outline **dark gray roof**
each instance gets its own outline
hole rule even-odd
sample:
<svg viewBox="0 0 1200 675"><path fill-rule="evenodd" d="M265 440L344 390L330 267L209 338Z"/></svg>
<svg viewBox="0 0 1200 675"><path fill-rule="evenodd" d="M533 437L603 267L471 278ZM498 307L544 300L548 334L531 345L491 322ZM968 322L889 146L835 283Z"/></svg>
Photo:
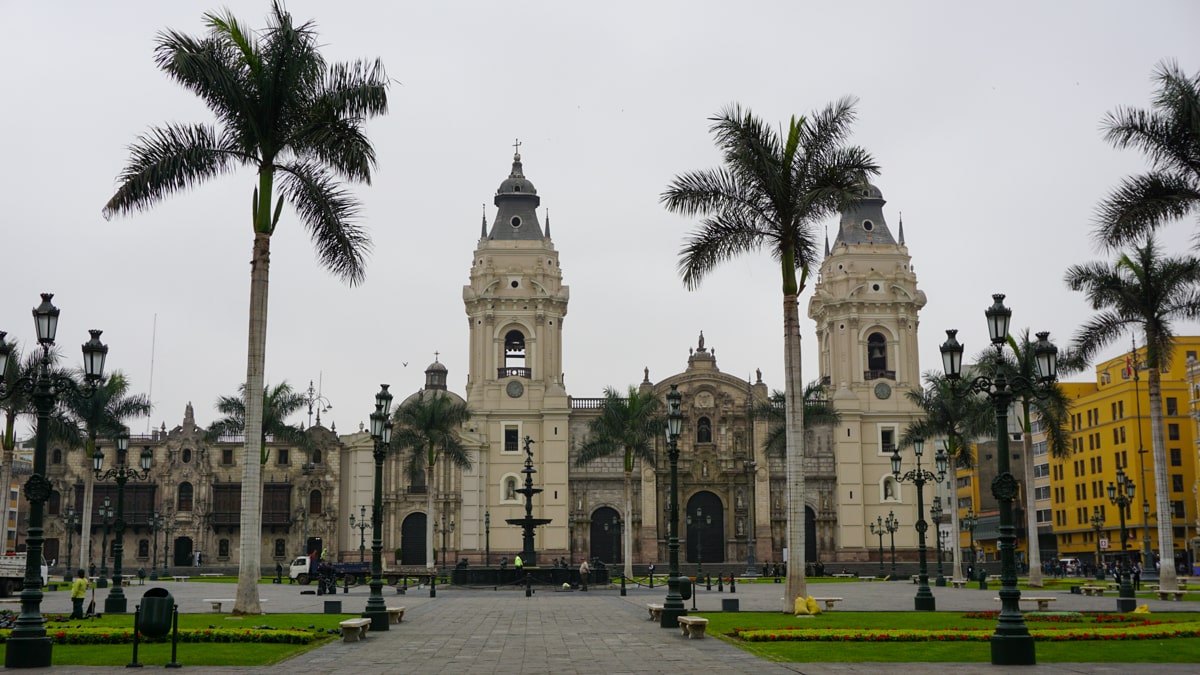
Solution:
<svg viewBox="0 0 1200 675"><path fill-rule="evenodd" d="M500 185L494 198L494 204L498 207L497 215L488 238L494 240L540 240L545 238L537 218L536 210L540 203L540 199L533 184L524 176L520 153L514 155L511 173Z"/></svg>
<svg viewBox="0 0 1200 675"><path fill-rule="evenodd" d="M881 209L886 202L877 186L868 183L860 199L843 211L838 232L834 244L873 244L896 245L896 241L888 228Z"/></svg>

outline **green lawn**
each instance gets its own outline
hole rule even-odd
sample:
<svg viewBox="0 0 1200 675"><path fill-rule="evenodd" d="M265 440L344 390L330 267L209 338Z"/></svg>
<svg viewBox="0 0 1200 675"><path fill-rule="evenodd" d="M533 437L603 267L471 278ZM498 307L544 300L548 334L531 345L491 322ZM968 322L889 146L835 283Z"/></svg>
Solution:
<svg viewBox="0 0 1200 675"><path fill-rule="evenodd" d="M809 620L771 612L709 613L699 614L709 619L708 632L764 659L785 662L990 662L990 644L974 642L890 642L882 643L856 642L833 647L829 642L746 642L731 636L733 629L832 628L878 629L993 629L997 621L993 618L966 618L962 612L825 612ZM1061 642L1037 642L1036 653L1039 662L1200 663L1200 638L1180 638L1169 640L1128 640ZM1200 613L1147 614L1148 619L1183 622L1200 620ZM1056 624L1029 620L1028 625L1034 630L1077 629L1088 624Z"/></svg>
<svg viewBox="0 0 1200 675"><path fill-rule="evenodd" d="M335 634L306 645L259 643L179 643L177 660L185 666L260 666L271 665L303 653L336 639ZM266 626L276 629L337 629L339 622L359 615L293 614L273 614L250 617L233 617L228 614L180 614L179 630L215 628L250 628ZM59 645L53 647L52 659L53 665L112 666L130 663L133 645ZM50 620L46 627L49 634L70 630L74 627L132 629L132 615L107 615L99 619L62 622ZM139 645L139 662L149 665L163 665L170 661L170 642ZM0 659L5 652L6 645L0 643Z"/></svg>

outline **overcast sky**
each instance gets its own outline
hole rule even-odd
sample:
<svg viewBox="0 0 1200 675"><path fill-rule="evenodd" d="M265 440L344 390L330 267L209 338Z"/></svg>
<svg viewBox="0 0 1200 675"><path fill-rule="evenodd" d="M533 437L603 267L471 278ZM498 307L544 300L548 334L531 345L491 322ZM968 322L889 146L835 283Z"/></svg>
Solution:
<svg viewBox="0 0 1200 675"><path fill-rule="evenodd" d="M682 369L701 329L722 370L746 378L758 367L769 386L783 388L780 272L766 255L735 260L689 293L675 271L682 240L694 223L664 211L657 199L676 173L718 165L707 118L734 101L772 122L810 111L846 94L861 99L853 140L876 155L888 224L895 231L900 212L919 285L929 297L920 324L922 369L941 368L937 350L947 328L958 328L970 355L987 343L983 314L993 292L1007 292L1015 329L1049 330L1061 346L1091 311L1062 281L1067 265L1105 257L1089 241L1094 206L1121 177L1144 168L1139 154L1112 150L1098 132L1104 113L1122 105L1149 106L1155 64L1175 58L1187 73L1200 71L1200 5L1194 2L700 2L395 2L291 0L287 5L297 20L315 19L329 61L381 57L393 80L389 113L367 127L380 161L373 185L356 188L374 245L365 283L351 289L321 269L294 213L286 210L273 241L266 380L303 387L319 378L335 409L323 419L347 433L366 420L380 382L402 395L417 390L437 350L455 391L465 392L468 339L462 296L480 229L481 204L493 219L492 196L510 170L514 138L520 138L525 171L542 198L571 298L563 332L567 392L581 398L640 382L644 365L655 382ZM212 422L215 398L234 392L245 377L253 173L247 169L170 198L150 211L105 222L100 215L134 139L154 124L213 121L203 103L155 69L151 53L158 30L201 34L203 13L228 5L248 26L263 27L269 6L265 0L200 0L95 2L0 0L4 26L0 49L0 182L4 195L0 328L28 345L34 340L30 309L50 290L62 312L58 339L75 364L88 328L103 328L111 368L126 371L136 391L153 391L153 425L178 425L190 400L202 425ZM814 324L804 317L804 379L817 376ZM1194 223L1172 225L1163 240L1176 251L1186 250Z"/></svg>

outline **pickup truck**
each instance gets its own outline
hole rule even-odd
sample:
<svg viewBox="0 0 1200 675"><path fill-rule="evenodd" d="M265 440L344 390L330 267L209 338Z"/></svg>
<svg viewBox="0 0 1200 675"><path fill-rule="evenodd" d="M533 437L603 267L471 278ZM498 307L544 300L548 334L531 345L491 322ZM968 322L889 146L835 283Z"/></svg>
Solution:
<svg viewBox="0 0 1200 675"><path fill-rule="evenodd" d="M294 559L289 566L289 577L302 585L306 585L319 576L317 568L320 563L313 558L301 556ZM341 578L347 574L362 579L369 578L371 571L371 564L368 560L361 563L354 562L330 563L336 577Z"/></svg>
<svg viewBox="0 0 1200 675"><path fill-rule="evenodd" d="M19 594L23 587L27 557L24 552L11 555L0 556L0 597L9 597L15 593ZM42 585L45 586L49 576L46 562L43 558L41 568L41 575Z"/></svg>

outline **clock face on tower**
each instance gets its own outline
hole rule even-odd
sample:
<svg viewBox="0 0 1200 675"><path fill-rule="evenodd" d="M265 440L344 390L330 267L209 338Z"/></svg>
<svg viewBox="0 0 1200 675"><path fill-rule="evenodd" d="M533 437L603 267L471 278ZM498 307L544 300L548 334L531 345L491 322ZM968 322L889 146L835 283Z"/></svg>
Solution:
<svg viewBox="0 0 1200 675"><path fill-rule="evenodd" d="M891 389L890 385L884 382L881 382L875 385L874 392L876 397L882 400L890 397L891 393Z"/></svg>
<svg viewBox="0 0 1200 675"><path fill-rule="evenodd" d="M513 380L508 383L506 387L506 392L509 397L516 398L521 397L524 391L524 386L519 380Z"/></svg>

